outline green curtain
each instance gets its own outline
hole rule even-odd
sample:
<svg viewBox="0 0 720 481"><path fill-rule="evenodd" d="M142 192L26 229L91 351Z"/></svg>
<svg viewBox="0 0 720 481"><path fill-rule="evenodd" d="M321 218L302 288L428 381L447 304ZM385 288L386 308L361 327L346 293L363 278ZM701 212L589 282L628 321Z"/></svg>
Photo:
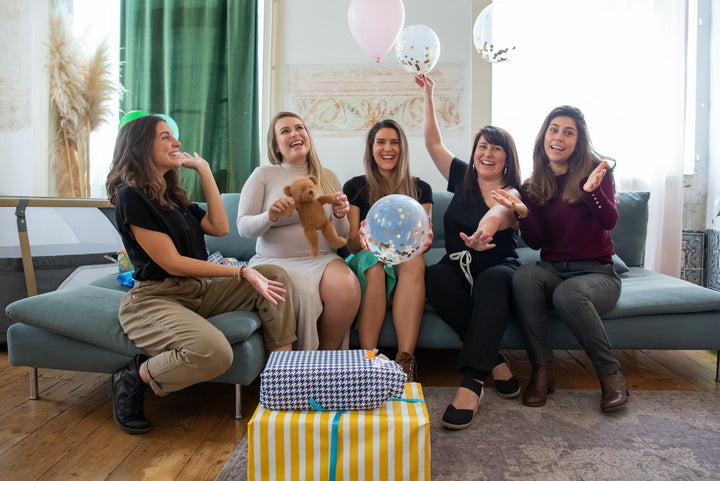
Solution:
<svg viewBox="0 0 720 481"><path fill-rule="evenodd" d="M120 39L121 83L128 90L121 103L121 113L136 110L170 115L178 123L183 151L196 152L209 162L221 192L239 192L244 182L259 162L257 25L257 0L122 0ZM204 201L204 196L196 172L181 168L181 182L193 201Z"/></svg>

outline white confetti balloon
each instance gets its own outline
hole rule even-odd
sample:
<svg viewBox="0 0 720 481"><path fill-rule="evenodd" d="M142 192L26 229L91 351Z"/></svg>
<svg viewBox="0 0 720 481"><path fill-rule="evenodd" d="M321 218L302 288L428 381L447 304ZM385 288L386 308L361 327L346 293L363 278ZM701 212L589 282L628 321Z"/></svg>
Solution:
<svg viewBox="0 0 720 481"><path fill-rule="evenodd" d="M365 230L365 237L370 250L385 264L394 265L408 260L420 253L430 231L428 215L420 203L408 196L397 194L393 194L379 199L370 209L366 217Z"/></svg>
<svg viewBox="0 0 720 481"><path fill-rule="evenodd" d="M437 63L440 56L440 43L438 38L434 31L425 25L412 25L403 29L395 44L395 50L396 58L407 71L414 74L425 74L431 71Z"/></svg>
<svg viewBox="0 0 720 481"><path fill-rule="evenodd" d="M479 14L475 22L473 30L473 40L476 50L481 56L485 60L490 63L496 63L508 61L517 48L509 38L503 38L503 31L494 27L498 24L498 18L505 14L504 4L501 4L499 8L494 4L490 4Z"/></svg>

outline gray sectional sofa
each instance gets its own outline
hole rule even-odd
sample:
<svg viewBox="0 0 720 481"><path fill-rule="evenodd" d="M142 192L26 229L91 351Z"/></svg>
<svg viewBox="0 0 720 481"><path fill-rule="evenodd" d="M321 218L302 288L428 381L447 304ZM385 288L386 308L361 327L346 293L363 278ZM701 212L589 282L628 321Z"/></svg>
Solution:
<svg viewBox="0 0 720 481"><path fill-rule="evenodd" d="M667 349L712 350L720 348L720 293L668 276L643 269L646 230L648 193L619 193L620 220L613 233L617 255L628 268L621 276L623 288L618 305L603 317L613 347L619 349ZM7 315L15 322L8 330L8 352L11 365L31 367L31 397L38 397L37 368L110 373L129 362L135 354L141 352L123 332L117 320L119 303L126 290L111 276L82 287L62 290L16 301L6 308ZM210 319L229 339L235 356L232 368L214 381L236 384L235 416L240 417L240 386L252 383L262 370L266 360L258 316L254 313L241 311L219 315ZM418 348L458 348L462 343L453 330L443 322L431 308L426 307L418 340ZM223 238L207 238L208 251L247 261L254 253L254 240L240 238L234 230ZM434 243L426 257L428 264L436 262L443 256L444 234L441 219L451 197L447 192L434 193ZM552 345L558 349L579 349L573 336L559 320L553 318L550 333ZM503 349L523 349L523 342L516 324L512 319L502 341ZM380 347L392 348L397 344L389 310L379 339ZM239 194L224 194L223 198L232 226L236 217ZM531 262L539 258L537 253L524 246L520 251L522 262ZM357 345L357 336L355 330L351 334L351 345Z"/></svg>

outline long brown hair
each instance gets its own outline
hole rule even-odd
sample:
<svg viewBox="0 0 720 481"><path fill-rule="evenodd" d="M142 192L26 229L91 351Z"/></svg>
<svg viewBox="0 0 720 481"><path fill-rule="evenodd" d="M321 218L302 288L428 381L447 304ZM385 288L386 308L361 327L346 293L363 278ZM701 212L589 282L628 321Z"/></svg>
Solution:
<svg viewBox="0 0 720 481"><path fill-rule="evenodd" d="M551 123L555 118L563 116L572 118L576 124L577 138L575 149L568 159L568 177L562 197L563 201L569 204L580 202L583 196L582 181L604 160L612 164L608 166L608 170L612 171L615 164L614 159L601 155L595 151L590 139L588 129L582 112L577 108L565 105L554 108L546 117L536 138L533 153L533 171L531 177L525 182L525 186L532 200L540 205L544 205L554 197L557 190L556 177L549 166L549 159L545 151L545 139L546 133Z"/></svg>
<svg viewBox="0 0 720 481"><path fill-rule="evenodd" d="M308 175L313 175L318 179L318 183L323 194L333 194L339 189L328 178L320 161L317 153L309 130L304 120L297 114L290 112L279 112L272 120L269 127L267 135L267 148L269 161L273 165L278 165L283 163L282 155L278 152L278 148L275 130L276 123L282 118L287 117L291 117L300 121L306 130L309 144L307 158Z"/></svg>
<svg viewBox="0 0 720 481"><path fill-rule="evenodd" d="M463 200L467 206L472 206L478 197L482 195L478 182L477 170L474 165L474 159L477 146L482 137L490 144L502 147L506 154L505 167L503 170L503 187L510 186L516 189L520 188L520 173L517 150L513 137L505 130L501 128L489 125L482 128L476 135L474 139L471 157L470 161L467 166L463 182Z"/></svg>
<svg viewBox="0 0 720 481"><path fill-rule="evenodd" d="M126 185L140 189L151 199L163 207L180 206L186 206L190 203L185 192L179 185L179 176L177 168L169 170L162 177L158 176L152 161L152 154L156 133L156 127L159 122L164 121L161 117L153 115L145 115L129 122L120 129L116 140L113 159L106 183L106 188L109 200L114 204L117 193L122 186Z"/></svg>
<svg viewBox="0 0 720 481"><path fill-rule="evenodd" d="M364 157L364 164L368 188L368 196L370 205L372 205L383 196L394 194L404 194L418 201L418 194L416 186L416 178L410 175L409 163L408 144L405 133L398 123L391 119L385 119L375 124L367 134ZM396 130L400 144L400 155L398 160L389 180L384 178L380 173L377 164L374 159L373 150L375 139L379 131L385 128Z"/></svg>

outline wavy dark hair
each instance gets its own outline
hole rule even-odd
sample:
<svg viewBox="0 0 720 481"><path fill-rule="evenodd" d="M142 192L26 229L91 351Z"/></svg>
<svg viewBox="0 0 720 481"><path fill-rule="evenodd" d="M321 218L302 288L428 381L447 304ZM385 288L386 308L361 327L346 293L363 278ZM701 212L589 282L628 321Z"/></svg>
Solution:
<svg viewBox="0 0 720 481"><path fill-rule="evenodd" d="M398 123L391 119L385 119L373 125L366 137L365 153L363 158L368 188L368 198L371 205L385 195L396 194L404 194L418 201L418 194L416 186L416 178L410 175L408 142L405 133ZM400 145L400 156L389 181L383 178L374 159L373 150L375 139L379 131L385 128L393 129L397 133Z"/></svg>
<svg viewBox="0 0 720 481"><path fill-rule="evenodd" d="M463 199L467 207L475 204L477 198L482 195L478 183L477 171L474 167L474 157L477 146L481 138L484 138L487 143L502 147L506 154L505 167L503 175L504 187L510 186L516 189L520 188L520 173L517 150L513 137L508 132L501 128L493 126L484 126L476 135L474 139L471 157L470 161L467 166L463 182Z"/></svg>
<svg viewBox="0 0 720 481"><path fill-rule="evenodd" d="M111 166L106 183L106 188L109 200L114 204L117 193L124 184L141 190L152 200L165 207L186 206L190 203L186 193L179 185L179 176L177 168L169 170L162 177L158 176L153 164L152 152L156 135L156 127L159 122L165 122L161 117L153 115L146 115L133 120L124 125L120 130L117 137Z"/></svg>
<svg viewBox="0 0 720 481"><path fill-rule="evenodd" d="M608 170L612 171L615 165L615 160L609 157L604 156L595 151L589 136L587 125L583 114L580 109L567 105L554 108L545 119L535 140L533 155L533 171L531 176L525 183L525 187L533 201L540 205L544 205L555 196L557 189L555 175L550 168L549 159L545 151L545 136L553 120L558 117L568 117L574 120L577 132L577 139L575 149L568 159L568 179L562 197L563 202L571 204L580 202L583 196L582 187L582 181L603 161L609 161Z"/></svg>

